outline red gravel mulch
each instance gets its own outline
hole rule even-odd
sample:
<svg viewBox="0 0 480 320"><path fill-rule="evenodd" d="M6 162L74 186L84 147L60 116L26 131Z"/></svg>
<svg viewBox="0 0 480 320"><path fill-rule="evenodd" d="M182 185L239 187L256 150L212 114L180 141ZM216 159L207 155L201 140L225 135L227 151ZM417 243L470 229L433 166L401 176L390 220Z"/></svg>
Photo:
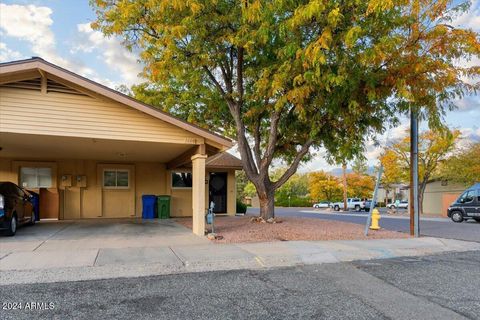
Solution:
<svg viewBox="0 0 480 320"><path fill-rule="evenodd" d="M260 242L302 240L358 240L375 239L398 238L409 238L408 234L398 232L383 230L369 230L369 237L364 237L364 226L358 224L325 220L312 218L282 217L277 219L279 222L271 224L269 223L251 222L252 216L234 217L215 217L215 233L224 239L214 241L220 243L235 243ZM192 227L192 218L176 218L175 221L184 226L190 228ZM211 226L206 226L209 230Z"/></svg>

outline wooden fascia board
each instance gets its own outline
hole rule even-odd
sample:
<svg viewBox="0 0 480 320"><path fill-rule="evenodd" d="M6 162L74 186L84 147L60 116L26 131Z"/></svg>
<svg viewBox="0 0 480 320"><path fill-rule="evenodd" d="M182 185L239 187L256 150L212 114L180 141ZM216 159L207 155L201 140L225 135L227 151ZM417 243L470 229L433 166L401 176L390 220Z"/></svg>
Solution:
<svg viewBox="0 0 480 320"><path fill-rule="evenodd" d="M39 78L41 76L38 70L31 70L33 71L19 73L17 74L4 74L0 73L0 85L10 83L28 80Z"/></svg>
<svg viewBox="0 0 480 320"><path fill-rule="evenodd" d="M191 148L172 160L167 163L167 168L168 170L172 170L183 166L191 162L191 157L196 154L206 155L206 148L205 144L201 144Z"/></svg>

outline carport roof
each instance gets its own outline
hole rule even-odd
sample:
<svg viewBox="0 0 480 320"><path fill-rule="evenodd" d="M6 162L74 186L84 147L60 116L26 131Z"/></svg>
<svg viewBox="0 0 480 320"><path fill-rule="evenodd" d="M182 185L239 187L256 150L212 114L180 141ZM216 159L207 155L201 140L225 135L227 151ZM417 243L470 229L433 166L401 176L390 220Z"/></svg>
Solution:
<svg viewBox="0 0 480 320"><path fill-rule="evenodd" d="M9 83L7 82L31 79L41 76L43 72L53 75L78 86L102 96L133 108L154 117L193 133L206 139L222 146L224 150L233 146L235 142L223 136L180 119L158 109L101 84L84 77L37 57L34 57L29 59L0 63L0 84ZM22 78L22 74L26 75Z"/></svg>

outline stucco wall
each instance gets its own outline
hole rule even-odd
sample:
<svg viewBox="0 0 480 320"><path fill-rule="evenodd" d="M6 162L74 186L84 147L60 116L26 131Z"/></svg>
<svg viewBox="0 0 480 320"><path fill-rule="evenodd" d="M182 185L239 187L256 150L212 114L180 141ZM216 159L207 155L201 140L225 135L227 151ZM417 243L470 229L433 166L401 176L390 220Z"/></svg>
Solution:
<svg viewBox="0 0 480 320"><path fill-rule="evenodd" d="M187 189L179 188L172 188L171 175L171 171L167 171L167 182L166 193L172 196L172 204L171 213L173 217L183 217L192 215L192 190L188 188ZM209 178L209 172L227 172L227 210L226 214L231 215L236 215L236 185L235 170L231 169L227 170L220 170L206 169L206 183ZM209 197L208 188L208 184L206 184L205 203L205 210L208 209L209 203L208 204ZM192 170L188 169L180 169L174 171L190 172Z"/></svg>
<svg viewBox="0 0 480 320"><path fill-rule="evenodd" d="M142 217L142 195L149 194L159 195L166 194L172 196L171 213L172 217L183 217L192 215L192 189L177 189L171 188L171 171L167 170L165 164L141 162L125 163L112 163L89 160L76 160L38 161L33 160L21 161L14 159L0 159L0 181L9 181L19 184L19 170L20 166L39 167L48 166L52 168L53 180L52 192L58 192L58 215L60 219L67 219L129 217ZM103 190L102 185L102 175L105 168L130 169L130 188L126 190ZM222 170L228 173L227 177L227 214L232 215L236 214L236 195L235 170ZM71 175L73 180L72 186L67 188L62 187L61 179L62 175ZM77 187L76 176L86 175L87 179L87 188ZM206 185L205 209L208 207L208 185ZM209 170L206 174L208 180ZM215 170L215 172L221 172L221 170Z"/></svg>
<svg viewBox="0 0 480 320"><path fill-rule="evenodd" d="M451 199L454 199L460 195L468 186L456 183L451 182L447 182L442 184L442 181L434 181L427 184L424 194L423 205L423 213L428 214L445 215L446 213L445 203L449 203Z"/></svg>
<svg viewBox="0 0 480 320"><path fill-rule="evenodd" d="M11 159L0 159L0 180L19 183L19 170L20 166L41 167L51 164L53 168L53 182L52 191L59 191L59 219L95 218L100 217L110 218L117 217L141 217L142 213L141 195L146 194L165 194L165 165L158 163L149 163L137 162L128 164L120 163L107 163L88 160L61 160L48 162L44 161L18 161ZM128 189L120 190L107 190L102 188L102 175L105 168L128 169L130 173L130 185ZM76 176L86 175L87 179L87 188L79 188L76 182ZM61 177L65 175L72 175L72 186L66 188L62 186Z"/></svg>

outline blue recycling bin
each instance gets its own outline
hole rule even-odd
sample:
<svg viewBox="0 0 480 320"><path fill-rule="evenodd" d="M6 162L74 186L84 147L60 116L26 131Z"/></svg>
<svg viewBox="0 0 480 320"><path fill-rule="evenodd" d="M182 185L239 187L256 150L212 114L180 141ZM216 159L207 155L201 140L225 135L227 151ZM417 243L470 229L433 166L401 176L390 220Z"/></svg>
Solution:
<svg viewBox="0 0 480 320"><path fill-rule="evenodd" d="M35 221L39 221L40 220L39 213L39 194L35 192L29 191L28 191L31 196L32 196L31 201L33 206L35 218Z"/></svg>
<svg viewBox="0 0 480 320"><path fill-rule="evenodd" d="M142 218L145 219L154 219L156 210L155 206L156 202L156 196L154 195L143 195L142 198Z"/></svg>

